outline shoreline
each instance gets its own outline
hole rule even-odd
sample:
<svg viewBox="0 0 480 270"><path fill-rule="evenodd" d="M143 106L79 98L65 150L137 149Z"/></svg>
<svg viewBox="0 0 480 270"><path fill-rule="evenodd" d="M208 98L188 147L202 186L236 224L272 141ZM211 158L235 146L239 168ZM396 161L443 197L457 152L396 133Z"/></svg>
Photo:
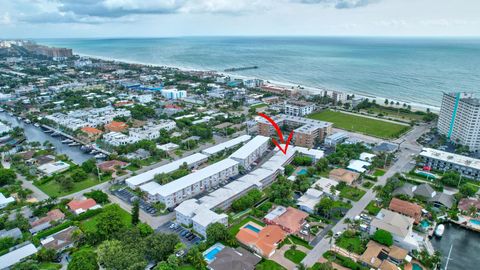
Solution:
<svg viewBox="0 0 480 270"><path fill-rule="evenodd" d="M80 53L76 53L75 55L86 58L117 62L140 65L145 65L149 66L171 68L186 72L213 72L217 74L231 77L235 79L260 79L272 85L287 88L296 88L300 93L319 94L319 92L331 92L335 91L350 95L376 101L376 103L383 106L385 101L386 100L400 103L400 105L389 105L389 107L399 108L403 108L403 103L411 106L412 111L425 111L428 109L434 113L438 113L441 107L432 105L420 103L403 101L390 98L344 91L337 90L320 87L313 87L300 84L271 80L264 78L254 77L235 74L214 70L202 70L189 67L157 64L124 59L93 55Z"/></svg>

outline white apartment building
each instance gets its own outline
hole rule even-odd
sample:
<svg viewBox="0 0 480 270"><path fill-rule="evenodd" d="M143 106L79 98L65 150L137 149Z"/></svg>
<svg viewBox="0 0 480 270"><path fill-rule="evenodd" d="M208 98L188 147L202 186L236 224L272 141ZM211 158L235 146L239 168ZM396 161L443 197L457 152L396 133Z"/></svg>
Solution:
<svg viewBox="0 0 480 270"><path fill-rule="evenodd" d="M110 132L103 135L103 139L105 143L112 145L117 147L123 145L131 144L139 141L138 139L134 139L133 137L117 132Z"/></svg>
<svg viewBox="0 0 480 270"><path fill-rule="evenodd" d="M240 144L248 141L252 138L251 137L250 135L243 135L228 141L219 144L202 150L202 154L203 153L207 155L214 155L226 150L235 147Z"/></svg>
<svg viewBox="0 0 480 270"><path fill-rule="evenodd" d="M186 200L191 198L199 194L212 189L227 181L231 177L238 175L238 162L232 159L225 159L218 162L164 185L159 185L158 183L152 182L140 186L141 190L147 193L148 200L153 201L159 201L163 203L168 207L172 207L181 203Z"/></svg>
<svg viewBox="0 0 480 270"><path fill-rule="evenodd" d="M247 169L249 168L251 164L257 160L268 150L270 138L264 136L258 135L248 142L241 147L230 156L230 158L239 162L241 166Z"/></svg>
<svg viewBox="0 0 480 270"><path fill-rule="evenodd" d="M471 93L459 93L444 93L443 95L441 108L437 125L438 131L439 133L444 135L453 142L461 144L469 147L471 151L476 151L480 150L480 100Z"/></svg>
<svg viewBox="0 0 480 270"><path fill-rule="evenodd" d="M421 153L419 155L422 159L423 165L428 166L435 170L448 171L452 170L456 171L466 177L478 180L480 180L480 160L478 159L456 154L438 150L430 148L423 148Z"/></svg>
<svg viewBox="0 0 480 270"><path fill-rule="evenodd" d="M181 224L188 226L192 225L193 229L197 232L206 238L206 231L209 225L216 223L220 223L228 227L228 216L225 214L218 214L211 210L202 206L194 199L190 199L185 201L181 204L175 209L176 213L176 221Z"/></svg>
<svg viewBox="0 0 480 270"><path fill-rule="evenodd" d="M146 125L140 128L133 128L129 129L129 136L139 141L140 140L151 140L156 139L160 137L160 130L164 129L168 131L172 130L176 128L176 124L175 121L171 120L162 120L157 124L149 123Z"/></svg>
<svg viewBox="0 0 480 270"><path fill-rule="evenodd" d="M304 116L310 114L314 112L316 108L315 104L313 103L302 101L293 101L289 100L291 101L285 101L284 104L284 110L285 114L295 116Z"/></svg>
<svg viewBox="0 0 480 270"><path fill-rule="evenodd" d="M116 109L110 106L105 106L107 107L99 108L85 109L72 111L66 114L60 113L55 113L51 115L46 116L46 118L54 122L58 125L63 126L72 130L76 130L88 126L94 127L106 124L112 121L115 117L120 116L130 117L131 114L129 110L121 109Z"/></svg>
<svg viewBox="0 0 480 270"><path fill-rule="evenodd" d="M164 89L162 90L161 91L161 95L165 98L171 100L181 99L182 98L187 97L187 93L185 90L169 89Z"/></svg>

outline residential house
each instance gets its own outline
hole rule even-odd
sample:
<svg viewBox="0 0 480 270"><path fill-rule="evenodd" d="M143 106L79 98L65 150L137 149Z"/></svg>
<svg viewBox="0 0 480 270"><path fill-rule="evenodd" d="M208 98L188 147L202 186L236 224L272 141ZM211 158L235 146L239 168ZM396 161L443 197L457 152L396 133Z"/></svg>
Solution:
<svg viewBox="0 0 480 270"><path fill-rule="evenodd" d="M89 210L94 209L100 208L101 206L97 204L95 200L91 198L87 198L89 199L79 200L74 200L70 201L67 205L72 212L76 214L80 214Z"/></svg>
<svg viewBox="0 0 480 270"><path fill-rule="evenodd" d="M442 192L438 192L433 189L429 184L422 184L417 186L406 182L403 186L399 187L393 191L393 195L404 195L410 197L419 197L429 202L432 202L435 207L443 207L450 208L454 206L455 200L454 196Z"/></svg>
<svg viewBox="0 0 480 270"><path fill-rule="evenodd" d="M105 161L99 164L98 165L99 170L103 171L101 172L106 172L108 171L113 172L117 171L117 167L119 168L123 168L129 164L126 162L121 161L117 160L107 160L109 161Z"/></svg>
<svg viewBox="0 0 480 270"><path fill-rule="evenodd" d="M46 229L52 226L52 223L61 221L65 218L65 214L58 209L53 209L46 214L46 216L37 219L30 223L31 228L29 231L33 234Z"/></svg>
<svg viewBox="0 0 480 270"><path fill-rule="evenodd" d="M276 225L268 225L260 229L256 226L251 224L246 224L251 226L256 229L245 226L240 229L236 236L237 240L244 245L250 248L256 253L263 257L268 258L272 256L275 252L279 244L286 238L287 234L283 231L281 227Z"/></svg>
<svg viewBox="0 0 480 270"><path fill-rule="evenodd" d="M0 238L9 238L18 239L22 238L22 233L20 229L18 228L12 228L14 229L6 230L7 229L0 230Z"/></svg>
<svg viewBox="0 0 480 270"><path fill-rule="evenodd" d="M0 257L0 269L10 269L10 267L20 262L33 255L38 251L36 247L30 242L26 242L22 244L21 244L10 249L10 252L7 253L1 256Z"/></svg>
<svg viewBox="0 0 480 270"><path fill-rule="evenodd" d="M373 235L377 230L381 229L391 233L393 237L394 244L410 251L419 249L419 244L417 240L418 236L412 231L413 227L414 219L397 213L386 209L381 209L377 216L371 221L370 226L370 234Z"/></svg>
<svg viewBox="0 0 480 270"><path fill-rule="evenodd" d="M71 226L67 228L51 235L46 238L41 240L41 243L44 248L49 249L53 249L57 251L57 252L61 252L66 249L72 247L74 243L73 236L74 231L78 228L74 226Z"/></svg>
<svg viewBox="0 0 480 270"><path fill-rule="evenodd" d="M90 141L94 141L98 139L102 134L103 132L100 130L96 128L88 126L81 128L82 136L81 137L85 138Z"/></svg>
<svg viewBox="0 0 480 270"><path fill-rule="evenodd" d="M460 200L458 204L458 209L459 209L464 212L470 212L471 208L474 207L478 213L479 210L480 212L480 200L476 198L464 198Z"/></svg>
<svg viewBox="0 0 480 270"><path fill-rule="evenodd" d="M37 169L42 173L47 176L50 176L56 173L59 173L67 170L70 166L68 163L62 161L58 161L56 162L49 163L39 166Z"/></svg>
<svg viewBox="0 0 480 270"><path fill-rule="evenodd" d="M415 224L419 224L421 220L422 212L422 207L414 203L398 199L399 198L394 198L390 201L389 208L389 209L393 211L404 215L412 218L415 220Z"/></svg>
<svg viewBox="0 0 480 270"><path fill-rule="evenodd" d="M360 174L359 173L348 170L342 168L338 168L330 171L329 176L329 178L339 182L344 182L348 184L348 185L352 185L360 176Z"/></svg>
<svg viewBox="0 0 480 270"><path fill-rule="evenodd" d="M368 171L369 166L371 166L371 163L369 162L364 161L360 160L350 160L349 164L347 167L347 169L352 171L360 173L364 173L367 171Z"/></svg>
<svg viewBox="0 0 480 270"><path fill-rule="evenodd" d="M315 212L315 208L316 204L320 201L323 195L323 192L319 190L313 188L309 188L301 197L297 199L297 203L296 204L299 208L299 209L308 213L312 214Z"/></svg>
<svg viewBox="0 0 480 270"><path fill-rule="evenodd" d="M265 223L272 225L276 225L280 226L283 230L289 234L295 234L299 232L304 224L306 223L306 219L309 215L309 214L297 209L290 207L286 208L282 206L278 206L267 214L263 219Z"/></svg>
<svg viewBox="0 0 480 270"><path fill-rule="evenodd" d="M126 123L117 121L112 121L104 126L105 130L111 132L123 132L128 129L128 125Z"/></svg>
<svg viewBox="0 0 480 270"><path fill-rule="evenodd" d="M241 247L235 248L225 247L215 255L215 259L209 263L208 268L211 270L254 270L256 265L263 259Z"/></svg>
<svg viewBox="0 0 480 270"><path fill-rule="evenodd" d="M4 208L5 207L10 203L14 202L16 200L12 197L5 197L1 192L0 194L0 209Z"/></svg>
<svg viewBox="0 0 480 270"><path fill-rule="evenodd" d="M359 257L358 261L362 264L372 269L390 270L398 270L397 266L401 264L406 260L411 260L411 258L408 254L408 251L394 245L390 247L385 246L378 243L374 241L369 241L366 249L363 254Z"/></svg>

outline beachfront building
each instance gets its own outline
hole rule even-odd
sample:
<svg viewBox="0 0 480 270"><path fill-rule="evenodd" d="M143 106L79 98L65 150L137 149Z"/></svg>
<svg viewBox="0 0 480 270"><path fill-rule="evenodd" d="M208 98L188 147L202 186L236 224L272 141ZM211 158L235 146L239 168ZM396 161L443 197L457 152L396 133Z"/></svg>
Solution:
<svg viewBox="0 0 480 270"><path fill-rule="evenodd" d="M270 138L263 136L256 136L251 140L234 152L230 157L231 159L236 160L239 164L245 168L249 168L251 164L260 158L268 150Z"/></svg>
<svg viewBox="0 0 480 270"><path fill-rule="evenodd" d="M284 101L284 112L286 115L297 116L305 116L314 112L316 108L315 104L310 102L295 100L290 100L288 101Z"/></svg>
<svg viewBox="0 0 480 270"><path fill-rule="evenodd" d="M182 98L187 97L187 93L185 90L169 89L162 89L161 91L161 95L165 98L171 100L181 99Z"/></svg>
<svg viewBox="0 0 480 270"><path fill-rule="evenodd" d="M211 155L215 155L224 151L235 147L250 140L252 136L248 135L243 135L228 141L219 144L205 149L201 151L203 154L211 156Z"/></svg>
<svg viewBox="0 0 480 270"><path fill-rule="evenodd" d="M301 146L309 148L313 148L317 144L323 142L325 138L331 134L332 130L332 123L312 119L282 114L280 114L272 117L272 120L276 122L280 127L284 127L289 130L294 130L294 133L292 141L296 146ZM273 126L266 119L259 117L257 120L259 134L265 136L269 137L277 134Z"/></svg>
<svg viewBox="0 0 480 270"><path fill-rule="evenodd" d="M386 209L381 209L377 216L373 219L370 225L370 235L373 235L377 230L381 229L391 233L393 237L394 244L409 251L416 250L419 248L418 237L419 236L412 232L413 227L414 219L410 217L400 214L394 212Z"/></svg>
<svg viewBox="0 0 480 270"><path fill-rule="evenodd" d="M200 153L198 153L179 159L156 168L137 175L129 178L125 181L130 188L134 189L140 186L153 180L155 175L164 173L166 174L171 173L179 169L179 167L186 163L189 168L194 168L208 160L208 156Z"/></svg>
<svg viewBox="0 0 480 270"><path fill-rule="evenodd" d="M423 148L421 153L418 155L421 157L423 165L435 170L446 171L454 170L466 177L478 180L480 180L480 160L473 158L461 155L429 148Z"/></svg>
<svg viewBox="0 0 480 270"><path fill-rule="evenodd" d="M474 97L474 93L458 93L444 93L443 96L437 126L439 133L444 135L453 142L468 146L471 151L476 151L480 150L480 100Z"/></svg>
<svg viewBox="0 0 480 270"><path fill-rule="evenodd" d="M147 193L147 197L149 201L159 201L163 203L168 207L173 207L197 195L216 187L225 182L230 178L239 174L238 167L239 163L232 159L225 159L218 162L164 185L161 185L155 182L151 182L140 186L141 190Z"/></svg>

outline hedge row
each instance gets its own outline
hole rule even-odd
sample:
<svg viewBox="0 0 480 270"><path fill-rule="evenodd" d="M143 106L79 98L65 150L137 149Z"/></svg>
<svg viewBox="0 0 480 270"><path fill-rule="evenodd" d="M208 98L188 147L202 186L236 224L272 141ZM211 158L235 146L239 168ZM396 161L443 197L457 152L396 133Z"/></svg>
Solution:
<svg viewBox="0 0 480 270"><path fill-rule="evenodd" d="M56 226L40 232L35 235L38 239L41 239L58 232L69 227L73 225L73 221L70 221L70 220Z"/></svg>
<svg viewBox="0 0 480 270"><path fill-rule="evenodd" d="M335 261L340 264L340 265L353 270L368 270L369 268L364 266L345 256L339 254L332 251L328 251L323 254L323 258L324 257L328 259L331 258L335 256Z"/></svg>

